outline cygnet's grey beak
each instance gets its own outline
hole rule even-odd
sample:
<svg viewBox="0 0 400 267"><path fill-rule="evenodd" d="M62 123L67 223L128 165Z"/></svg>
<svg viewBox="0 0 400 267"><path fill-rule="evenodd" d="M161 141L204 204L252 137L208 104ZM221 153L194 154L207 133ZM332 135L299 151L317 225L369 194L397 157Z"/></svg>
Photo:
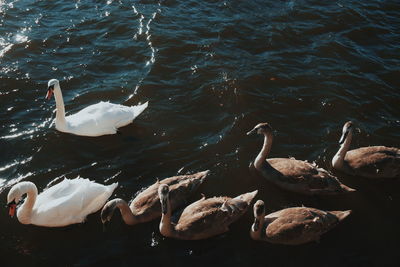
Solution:
<svg viewBox="0 0 400 267"><path fill-rule="evenodd" d="M167 202L166 197L165 199L163 195L163 198L161 202L161 206L162 214L166 215L168 210L167 206Z"/></svg>
<svg viewBox="0 0 400 267"><path fill-rule="evenodd" d="M106 232L107 226L111 223L109 221L105 221L104 223L103 221L103 232Z"/></svg>
<svg viewBox="0 0 400 267"><path fill-rule="evenodd" d="M245 134L248 135L248 136L254 134L256 132L256 128L255 128L250 131Z"/></svg>
<svg viewBox="0 0 400 267"><path fill-rule="evenodd" d="M339 145L342 145L346 139L349 132L348 130L344 133L343 133L339 141Z"/></svg>

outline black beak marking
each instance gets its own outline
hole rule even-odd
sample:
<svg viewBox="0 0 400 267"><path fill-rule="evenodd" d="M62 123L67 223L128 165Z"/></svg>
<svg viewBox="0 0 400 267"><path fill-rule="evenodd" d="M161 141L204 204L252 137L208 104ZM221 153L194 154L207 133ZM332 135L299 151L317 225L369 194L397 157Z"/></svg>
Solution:
<svg viewBox="0 0 400 267"><path fill-rule="evenodd" d="M6 206L8 208L12 206L12 205L16 205L16 203L14 199L13 201L8 203Z"/></svg>
<svg viewBox="0 0 400 267"><path fill-rule="evenodd" d="M166 199L162 199L161 202L161 209L163 214L166 215L167 213L167 202L166 204L167 200Z"/></svg>

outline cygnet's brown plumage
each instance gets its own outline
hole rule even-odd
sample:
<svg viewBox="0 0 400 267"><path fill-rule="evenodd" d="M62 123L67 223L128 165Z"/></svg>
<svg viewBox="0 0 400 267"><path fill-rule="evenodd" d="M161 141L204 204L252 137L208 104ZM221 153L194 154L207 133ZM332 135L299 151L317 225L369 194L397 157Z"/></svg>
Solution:
<svg viewBox="0 0 400 267"><path fill-rule="evenodd" d="M323 168L319 168L314 164L304 161L288 158L275 158L267 159L268 156L271 149L273 136L272 129L268 123L260 123L247 133L247 135L255 133L264 135L264 144L260 152L254 161L253 166L259 173L269 181L281 188L287 190L303 194L312 195L320 195L337 194L354 191L355 190L341 183L338 179Z"/></svg>
<svg viewBox="0 0 400 267"><path fill-rule="evenodd" d="M209 172L208 170L206 171L200 172L189 175L176 176L164 179L155 183L136 196L129 206L126 201L118 198L107 202L103 208L101 214L101 219L103 223L110 221L115 209L119 208L123 219L126 224L131 225L150 221L159 218L161 215L161 208L158 190L159 186L164 184L169 185L171 193L171 209L174 210L178 207L183 205L191 195L203 182Z"/></svg>
<svg viewBox="0 0 400 267"><path fill-rule="evenodd" d="M209 238L229 231L229 225L238 219L244 214L257 193L257 191L243 194L235 198L223 197L203 198L193 203L185 208L180 215L176 214L175 221L171 223L171 205L169 199L169 190L168 186L163 184L159 188L159 192L162 209L162 216L160 224L160 233L164 236L178 239L189 240L196 240Z"/></svg>
<svg viewBox="0 0 400 267"><path fill-rule="evenodd" d="M297 245L307 243L313 241L319 241L321 235L327 232L337 225L341 221L351 214L351 210L343 211L323 211L315 208L299 207L288 208L270 214L265 217L265 212L264 201L258 200L254 206L254 214L255 220L250 231L250 236L255 240L260 240L278 244L293 245Z"/></svg>
<svg viewBox="0 0 400 267"><path fill-rule="evenodd" d="M400 149L398 148L381 146L375 146L363 147L349 151L353 133L353 123L350 121L345 123L340 141L339 140L340 148L332 160L332 164L333 168L344 172L351 175L372 178L391 178L400 177Z"/></svg>

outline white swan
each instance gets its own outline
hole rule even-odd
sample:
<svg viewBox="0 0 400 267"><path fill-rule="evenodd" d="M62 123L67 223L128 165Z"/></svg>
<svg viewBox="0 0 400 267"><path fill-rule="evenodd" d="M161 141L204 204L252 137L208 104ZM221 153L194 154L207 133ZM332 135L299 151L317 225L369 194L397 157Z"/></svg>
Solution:
<svg viewBox="0 0 400 267"><path fill-rule="evenodd" d="M66 117L64 103L59 82L57 79L51 79L48 83L48 90L46 95L46 99L50 99L54 92L54 94L56 105L56 119L55 121L56 129L63 132L84 136L98 136L110 134L114 134L117 132L117 128L122 127L130 123L147 108L149 102L135 106L127 106L105 102L101 102L89 106L76 113Z"/></svg>
<svg viewBox="0 0 400 267"><path fill-rule="evenodd" d="M13 186L9 192L7 198L10 216L14 216L16 207L22 196L27 193L26 201L17 209L17 217L20 223L25 224L32 224L40 226L53 227L60 227L85 221L86 216L99 210L103 206L119 183L115 183L107 186L93 182L87 179L79 178L74 179L65 179L61 182L47 189L38 195L37 187L32 182L24 181Z"/></svg>

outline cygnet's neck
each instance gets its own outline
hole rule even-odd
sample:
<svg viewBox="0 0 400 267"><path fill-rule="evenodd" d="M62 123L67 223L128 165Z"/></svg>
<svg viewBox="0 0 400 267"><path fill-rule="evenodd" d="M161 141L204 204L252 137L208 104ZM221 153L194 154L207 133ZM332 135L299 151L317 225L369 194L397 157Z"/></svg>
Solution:
<svg viewBox="0 0 400 267"><path fill-rule="evenodd" d="M166 200L166 205L160 205L162 206L162 215L159 227L160 233L164 236L169 237L173 236L173 232L174 230L171 223L171 216L172 212L170 203L169 196L167 196L165 202ZM165 207L167 209L166 212L163 209ZM160 195L160 199L161 201L161 197Z"/></svg>
<svg viewBox="0 0 400 267"><path fill-rule="evenodd" d="M335 155L332 160L332 164L333 168L338 169L342 169L343 167L345 157L350 147L352 139L352 131L349 131L347 135L345 140Z"/></svg>
<svg viewBox="0 0 400 267"><path fill-rule="evenodd" d="M264 214L261 215L263 216L260 216L256 217L254 222L251 228L250 234L252 239L255 240L259 240L261 239L261 235L264 228Z"/></svg>
<svg viewBox="0 0 400 267"><path fill-rule="evenodd" d="M120 211L122 217L125 223L129 225L135 225L135 224L139 223L139 220L137 219L128 205L127 202L121 199L117 199L116 203L116 207L118 207Z"/></svg>
<svg viewBox="0 0 400 267"><path fill-rule="evenodd" d="M261 150L257 156L254 162L254 165L256 169L261 170L266 164L266 159L270 152L272 144L273 138L273 137L272 133L268 132L267 133L263 133L264 135L264 141L263 146Z"/></svg>

